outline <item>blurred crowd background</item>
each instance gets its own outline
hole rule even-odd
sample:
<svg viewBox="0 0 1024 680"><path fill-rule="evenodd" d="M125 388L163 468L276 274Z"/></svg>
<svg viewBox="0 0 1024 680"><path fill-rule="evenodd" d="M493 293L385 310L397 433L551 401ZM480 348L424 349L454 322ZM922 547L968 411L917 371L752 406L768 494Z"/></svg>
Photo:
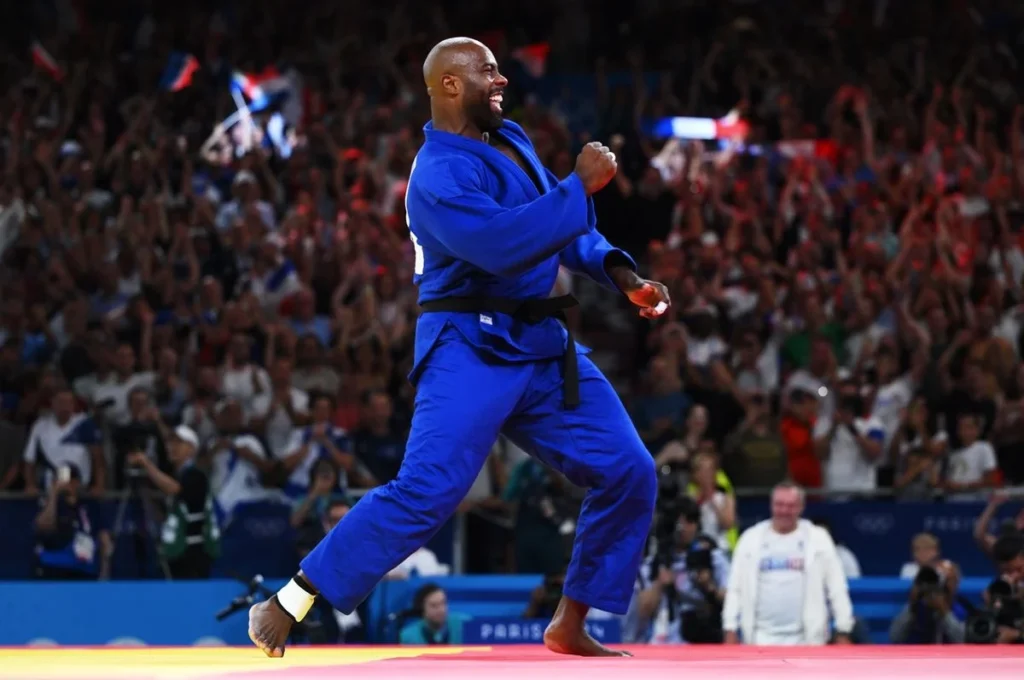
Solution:
<svg viewBox="0 0 1024 680"><path fill-rule="evenodd" d="M489 44L510 81L505 108L529 132L544 163L564 177L583 143L600 139L618 154L621 172L596 199L600 231L637 258L644 276L667 284L675 305L662 321L643 322L625 301L566 275L557 286L584 302L570 323L618 389L662 474L659 516L673 534L692 518L726 558L750 520L741 503L788 479L806 488L813 509L850 503L864 533L885 537L902 513L865 511L868 503L920 505L958 502L971 509L966 526L913 526L933 553L882 540L873 548L938 569L955 596L957 554L941 554L935 532L958 531L991 548L995 511L1015 495L1000 492L974 525L995 490L1024 483L1024 202L1021 79L1024 6L1010 0L863 1L646 0L627 4L525 0L501 7L450 2L305 3L300 11L279 0L159 3L40 0L5 9L0 29L9 48L0 62L0 492L0 515L31 503L22 547L32 569L7 577L108 578L142 573L110 567L122 533L155 548L151 575L203 579L215 570L233 521L245 507L285 506L293 561L339 519L364 489L393 480L400 467L415 394L407 381L417 309L402 197L429 111L420 71L426 51L441 38L465 33ZM463 507L458 572L543 574L556 591L581 493L502 440ZM649 122L677 115L722 118L732 111L750 124L745 140L698 141L651 136ZM427 549L402 568L434 576L448 569ZM242 86L238 75L264 87L267 103ZM850 554L848 577L873 557Z"/></svg>

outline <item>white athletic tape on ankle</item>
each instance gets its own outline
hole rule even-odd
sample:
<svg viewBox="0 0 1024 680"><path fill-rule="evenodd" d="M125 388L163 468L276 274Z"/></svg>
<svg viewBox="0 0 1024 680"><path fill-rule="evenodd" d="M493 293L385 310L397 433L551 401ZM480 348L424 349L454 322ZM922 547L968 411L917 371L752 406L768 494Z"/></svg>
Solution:
<svg viewBox="0 0 1024 680"><path fill-rule="evenodd" d="M294 580L290 580L277 594L278 601L285 610L294 617L296 621L302 621L313 605L316 598L298 585Z"/></svg>

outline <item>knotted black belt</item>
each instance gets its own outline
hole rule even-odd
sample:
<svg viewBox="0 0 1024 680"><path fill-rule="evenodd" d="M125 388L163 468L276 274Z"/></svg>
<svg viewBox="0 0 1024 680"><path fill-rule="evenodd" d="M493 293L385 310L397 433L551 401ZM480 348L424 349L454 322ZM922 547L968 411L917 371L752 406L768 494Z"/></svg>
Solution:
<svg viewBox="0 0 1024 680"><path fill-rule="evenodd" d="M565 311L579 305L578 300L571 294L551 298L519 300L502 298L480 297L453 297L427 301L420 305L423 312L461 312L482 314L495 313L504 314L524 323L535 324L551 317L567 323ZM579 389L578 362L573 334L567 327L568 341L563 361L564 367L564 403L566 408L574 408L580 404Z"/></svg>

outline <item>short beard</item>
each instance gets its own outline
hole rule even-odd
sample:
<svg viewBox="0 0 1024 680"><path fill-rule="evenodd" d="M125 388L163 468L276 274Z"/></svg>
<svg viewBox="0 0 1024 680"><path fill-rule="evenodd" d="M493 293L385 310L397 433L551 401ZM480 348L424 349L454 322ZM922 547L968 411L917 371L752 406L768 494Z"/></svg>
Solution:
<svg viewBox="0 0 1024 680"><path fill-rule="evenodd" d="M467 109L466 112L470 121L483 133L491 134L502 127L504 120L503 116L495 113L491 110L489 99L485 99L481 105L475 105Z"/></svg>

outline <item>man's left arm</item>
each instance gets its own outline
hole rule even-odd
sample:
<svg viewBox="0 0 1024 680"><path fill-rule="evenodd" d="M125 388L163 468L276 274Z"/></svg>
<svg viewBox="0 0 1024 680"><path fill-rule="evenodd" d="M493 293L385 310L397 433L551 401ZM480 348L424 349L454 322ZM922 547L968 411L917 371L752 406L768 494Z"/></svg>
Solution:
<svg viewBox="0 0 1024 680"><path fill-rule="evenodd" d="M637 275L635 262L627 253L612 246L599 232L593 230L576 239L560 253L560 263L569 270L586 276L605 287L623 294L635 305L641 308L641 315L651 319L660 316L667 308L670 302L667 290L662 284L646 280Z"/></svg>
<svg viewBox="0 0 1024 680"><path fill-rule="evenodd" d="M854 620L852 604L848 589L848 583L834 544L830 538L825 536L825 585L828 601L832 611L837 639L849 643L849 637L854 627Z"/></svg>

